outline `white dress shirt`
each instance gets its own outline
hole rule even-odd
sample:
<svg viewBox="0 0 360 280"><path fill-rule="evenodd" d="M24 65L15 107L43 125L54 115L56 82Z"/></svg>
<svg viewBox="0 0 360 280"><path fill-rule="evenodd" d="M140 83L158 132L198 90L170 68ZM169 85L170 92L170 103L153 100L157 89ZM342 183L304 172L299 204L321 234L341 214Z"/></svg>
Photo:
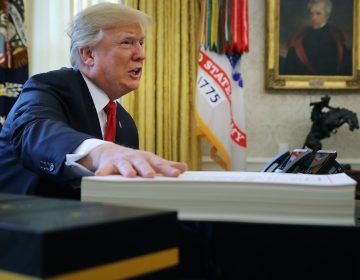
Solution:
<svg viewBox="0 0 360 280"><path fill-rule="evenodd" d="M72 154L66 154L66 160L65 165L71 168L73 172L82 176L86 176L93 175L93 172L76 162L88 154L88 153L99 145L107 142L108 141L92 138L84 141L76 148ZM104 108L110 100L104 91L99 88L89 79L82 73L81 73L85 81L90 92L92 98L97 112L102 134L104 139L106 123L107 118L105 113Z"/></svg>

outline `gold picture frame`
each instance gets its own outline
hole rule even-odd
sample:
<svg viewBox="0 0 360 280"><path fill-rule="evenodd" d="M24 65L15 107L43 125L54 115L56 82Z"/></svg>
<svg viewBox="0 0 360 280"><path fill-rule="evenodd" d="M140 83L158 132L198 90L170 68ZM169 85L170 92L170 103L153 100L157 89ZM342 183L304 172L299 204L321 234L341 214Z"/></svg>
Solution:
<svg viewBox="0 0 360 280"><path fill-rule="evenodd" d="M351 44L344 45L341 55L337 61L337 69L341 68L343 72L320 73L315 70L309 74L302 69L295 69L295 64L290 58L292 52L298 54L298 49L300 49L299 54L304 54L304 47L299 47L299 40L295 39L289 40L291 31L295 29L296 24L300 22L305 26L304 12L308 12L308 4L309 0L266 0L266 58L265 81L267 89L281 89L336 90L340 89L353 90L360 89L360 0L332 0L332 9L329 24L332 24L332 17L339 22L342 18L341 26L335 30L341 30L340 27L344 26L351 38ZM347 58L347 63L343 63L340 68L340 58ZM301 32L294 33L293 38L300 37ZM337 7L339 15L333 16ZM347 14L354 14L352 19ZM326 62L330 62L330 55ZM346 52L347 56L344 55L344 48ZM305 55L306 61L304 62L309 62ZM345 36L341 38L349 38ZM313 53L310 57L314 57ZM304 7L300 8L302 4Z"/></svg>

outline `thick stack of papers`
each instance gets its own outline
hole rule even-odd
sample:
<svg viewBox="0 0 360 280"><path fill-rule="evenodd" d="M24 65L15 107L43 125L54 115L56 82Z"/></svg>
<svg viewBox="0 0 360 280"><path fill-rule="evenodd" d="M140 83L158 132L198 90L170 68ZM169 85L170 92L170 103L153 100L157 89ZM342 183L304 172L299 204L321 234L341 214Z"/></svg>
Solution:
<svg viewBox="0 0 360 280"><path fill-rule="evenodd" d="M157 177L152 179L136 178L127 178L120 176L101 176L84 177L82 181L82 200L115 203L128 206L173 209L177 210L179 219L184 220L248 222L341 225L353 225L355 208L355 181L345 174L321 175L248 172L186 172L177 178Z"/></svg>

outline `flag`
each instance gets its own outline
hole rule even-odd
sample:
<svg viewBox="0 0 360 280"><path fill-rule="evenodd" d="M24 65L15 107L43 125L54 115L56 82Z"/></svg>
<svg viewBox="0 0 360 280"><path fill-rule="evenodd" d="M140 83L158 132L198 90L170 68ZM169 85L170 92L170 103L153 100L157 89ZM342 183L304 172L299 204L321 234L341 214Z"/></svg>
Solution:
<svg viewBox="0 0 360 280"><path fill-rule="evenodd" d="M248 0L201 0L200 49L198 63L197 89L196 96L196 116L198 127L198 135L206 138L212 145L210 153L211 158L226 170L245 170L247 139L245 129L244 97L243 82L241 71L241 55L249 50L248 31Z"/></svg>
<svg viewBox="0 0 360 280"><path fill-rule="evenodd" d="M28 62L27 45L24 26L24 6L22 0L0 0L0 131L5 121L7 115L17 98L21 90L24 83L28 77Z"/></svg>

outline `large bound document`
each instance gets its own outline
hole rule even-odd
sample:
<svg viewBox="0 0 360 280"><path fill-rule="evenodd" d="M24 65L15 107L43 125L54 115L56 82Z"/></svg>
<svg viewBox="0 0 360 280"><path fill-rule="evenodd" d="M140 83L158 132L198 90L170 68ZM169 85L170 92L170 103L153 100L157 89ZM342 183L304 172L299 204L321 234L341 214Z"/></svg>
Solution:
<svg viewBox="0 0 360 280"><path fill-rule="evenodd" d="M151 179L141 178L126 178L120 175L83 177L82 182L82 201L97 201L115 203L123 205L177 210L179 219L183 220L245 222L280 223L337 225L354 225L355 197L355 181L345 174L318 175L252 172L186 172L177 178L171 178L159 176Z"/></svg>

